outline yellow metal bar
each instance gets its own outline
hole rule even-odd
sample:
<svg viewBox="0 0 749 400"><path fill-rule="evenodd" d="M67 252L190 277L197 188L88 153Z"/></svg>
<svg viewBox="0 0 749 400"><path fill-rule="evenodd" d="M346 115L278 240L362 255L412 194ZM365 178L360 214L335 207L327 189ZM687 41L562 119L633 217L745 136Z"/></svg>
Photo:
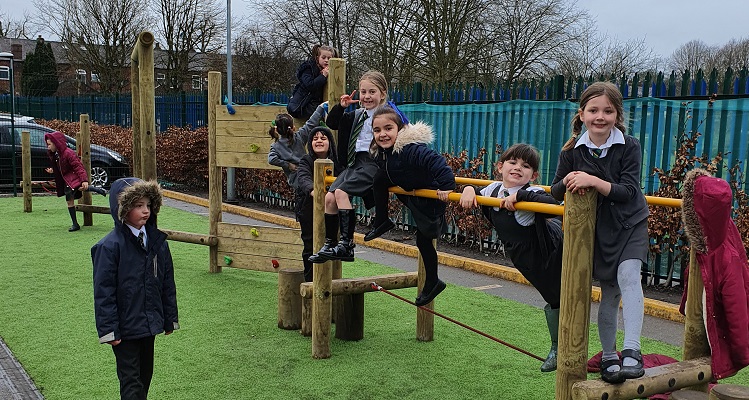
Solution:
<svg viewBox="0 0 749 400"><path fill-rule="evenodd" d="M519 210L530 211L556 215L563 215L563 206L559 206L548 204L538 203L518 202L515 207ZM663 198L655 196L645 196L648 205L661 206L676 208L680 208L682 204L682 199L667 198ZM390 188L390 192L400 194L416 195L423 197L436 198L436 191L432 190L416 190L411 192L407 192L395 186ZM455 177L456 184L467 184L481 186L487 186L496 181L459 177ZM500 199L482 196L477 196L477 204L497 207L501 207L502 200ZM460 197L460 193L451 193L448 200L458 201ZM325 176L325 184L331 184L335 181L335 177L329 176ZM542 188L547 192L550 192L550 186L536 185Z"/></svg>

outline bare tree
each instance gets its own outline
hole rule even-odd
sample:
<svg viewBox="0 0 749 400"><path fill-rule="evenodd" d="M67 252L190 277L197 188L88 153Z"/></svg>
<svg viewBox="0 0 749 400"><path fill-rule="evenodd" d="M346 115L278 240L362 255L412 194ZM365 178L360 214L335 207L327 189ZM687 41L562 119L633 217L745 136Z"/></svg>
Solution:
<svg viewBox="0 0 749 400"><path fill-rule="evenodd" d="M298 60L289 58L290 49L292 45L290 39L263 30L259 25L248 25L242 28L241 33L234 42L233 72L233 87L238 91L248 91L252 89L258 89L266 91L278 90L290 93L296 81L295 74ZM221 67L225 70L225 60ZM270 75L269 71L274 71Z"/></svg>
<svg viewBox="0 0 749 400"><path fill-rule="evenodd" d="M22 39L31 39L36 36L37 32L33 31L30 14L25 10L23 17L19 19L14 19L10 17L10 15L4 12L0 12L0 37Z"/></svg>
<svg viewBox="0 0 749 400"><path fill-rule="evenodd" d="M577 8L576 3L563 0L497 0L491 4L488 22L492 30L493 39L498 43L496 57L498 61L498 74L504 79L510 82L522 77L538 76L553 68L560 53L573 44L585 39L588 34L585 27L590 25L586 11Z"/></svg>
<svg viewBox="0 0 749 400"><path fill-rule="evenodd" d="M715 67L720 71L725 71L730 67L734 69L734 70L749 66L749 38L743 39L732 39L726 44L720 47L715 54Z"/></svg>
<svg viewBox="0 0 749 400"><path fill-rule="evenodd" d="M611 75L619 77L625 74L648 70L654 68L658 61L658 57L652 49L647 47L644 39L635 39L623 42L615 41L611 41L606 48L595 73L599 75L611 76Z"/></svg>
<svg viewBox="0 0 749 400"><path fill-rule="evenodd" d="M369 38L377 38L377 40L359 41L356 53L361 57L355 64L367 69L374 69L383 73L389 81L411 81L415 75L416 59L411 51L413 44L408 32L415 29L415 13L413 13L408 1L396 0L371 0L363 3L361 7L362 18L361 22L363 36Z"/></svg>
<svg viewBox="0 0 749 400"><path fill-rule="evenodd" d="M691 40L676 49L669 58L668 65L670 69L680 71L688 70L694 73L701 68L708 71L714 67L715 55L718 49L714 46L711 46L700 40Z"/></svg>
<svg viewBox="0 0 749 400"><path fill-rule="evenodd" d="M120 0L116 1L100 0L33 0L34 5L41 12L36 18L47 25L52 32L60 37L65 46L67 59L72 68L85 70L97 75L100 90L104 92L120 92L129 85L129 75L124 71L130 64L130 57L137 35L148 26L147 7L146 0Z"/></svg>
<svg viewBox="0 0 749 400"><path fill-rule="evenodd" d="M412 46L411 50L420 63L416 78L427 82L440 83L452 83L462 78L471 70L476 61L484 53L483 47L487 40L486 36L476 34L482 30L482 17L486 10L486 3L480 0L466 0L462 1L442 0L417 0L413 3L410 11L415 19L415 29L409 29L410 39Z"/></svg>
<svg viewBox="0 0 749 400"><path fill-rule="evenodd" d="M196 64L205 61L205 52L214 52L221 47L221 33L225 27L221 20L224 10L217 0L208 1L192 0L160 0L156 4L157 14L161 17L157 31L157 36L164 46L157 62L163 65L168 89L176 91L182 90L183 84L191 79L191 71L197 68Z"/></svg>

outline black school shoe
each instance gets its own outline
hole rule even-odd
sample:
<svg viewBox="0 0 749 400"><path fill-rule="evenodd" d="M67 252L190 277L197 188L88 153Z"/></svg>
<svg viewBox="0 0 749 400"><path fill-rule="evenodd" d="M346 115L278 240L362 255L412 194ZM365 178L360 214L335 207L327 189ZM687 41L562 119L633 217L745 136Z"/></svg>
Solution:
<svg viewBox="0 0 749 400"><path fill-rule="evenodd" d="M367 233L364 237L364 241L370 241L381 236L382 235L395 227L395 224L388 218L385 222L375 227Z"/></svg>
<svg viewBox="0 0 749 400"><path fill-rule="evenodd" d="M601 361L601 376L602 380L608 383L615 384L622 383L627 379L621 375L622 369L621 362L618 358L611 360ZM620 368L618 371L612 372L608 371L608 368L617 364Z"/></svg>
<svg viewBox="0 0 749 400"><path fill-rule="evenodd" d="M626 366L622 365L619 374L625 379L634 379L639 378L643 376L645 372L643 366L643 362L641 352L640 350L626 349L621 351L622 356L622 360L627 357L633 358L639 362L634 366Z"/></svg>
<svg viewBox="0 0 749 400"><path fill-rule="evenodd" d="M79 224L74 224L67 230L70 232L72 232L80 230L81 228Z"/></svg>
<svg viewBox="0 0 749 400"><path fill-rule="evenodd" d="M428 293L424 289L422 292L416 299L415 304L417 306L423 306L428 304L434 300L446 287L446 284L442 281L438 279L436 284L431 288Z"/></svg>

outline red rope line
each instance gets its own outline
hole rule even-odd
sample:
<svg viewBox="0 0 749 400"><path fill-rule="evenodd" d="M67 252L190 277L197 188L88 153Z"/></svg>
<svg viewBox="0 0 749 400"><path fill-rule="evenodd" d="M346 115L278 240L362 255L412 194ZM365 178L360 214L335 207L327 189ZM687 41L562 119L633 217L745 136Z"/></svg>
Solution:
<svg viewBox="0 0 749 400"><path fill-rule="evenodd" d="M545 359L504 341L451 318L437 312L424 306L419 306L419 308L430 313L453 323L485 337L508 347L543 362ZM383 288L374 282L372 282L371 287L372 289L383 292L387 294L403 301L409 304L416 306L415 303L405 298L395 294Z"/></svg>

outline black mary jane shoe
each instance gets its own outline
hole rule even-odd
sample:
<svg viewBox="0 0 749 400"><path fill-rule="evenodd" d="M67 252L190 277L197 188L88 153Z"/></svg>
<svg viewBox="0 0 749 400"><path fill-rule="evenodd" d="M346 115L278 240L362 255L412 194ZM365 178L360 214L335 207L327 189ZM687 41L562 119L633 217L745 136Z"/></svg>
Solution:
<svg viewBox="0 0 749 400"><path fill-rule="evenodd" d="M615 384L621 383L626 380L621 373L621 361L618 359L611 360L601 361L601 376L602 380L608 383ZM620 368L620 370L614 372L608 371L608 368L617 364Z"/></svg>
<svg viewBox="0 0 749 400"><path fill-rule="evenodd" d="M422 293L416 298L415 305L418 306L423 306L428 304L434 300L446 287L446 285L442 280L438 280L436 284L428 291L430 292L425 293L426 291L422 289Z"/></svg>
<svg viewBox="0 0 749 400"><path fill-rule="evenodd" d="M388 218L385 222L375 227L367 233L364 237L364 241L370 241L379 237L395 227L395 224Z"/></svg>
<svg viewBox="0 0 749 400"><path fill-rule="evenodd" d="M621 376L625 379L634 379L639 378L643 376L645 372L643 366L643 362L641 352L642 351L630 349L625 349L621 351L623 361L627 357L635 359L638 363L634 366L626 366L622 365L620 372Z"/></svg>
<svg viewBox="0 0 749 400"><path fill-rule="evenodd" d="M70 232L72 232L77 231L81 229L80 225L76 224L74 224L67 230Z"/></svg>

